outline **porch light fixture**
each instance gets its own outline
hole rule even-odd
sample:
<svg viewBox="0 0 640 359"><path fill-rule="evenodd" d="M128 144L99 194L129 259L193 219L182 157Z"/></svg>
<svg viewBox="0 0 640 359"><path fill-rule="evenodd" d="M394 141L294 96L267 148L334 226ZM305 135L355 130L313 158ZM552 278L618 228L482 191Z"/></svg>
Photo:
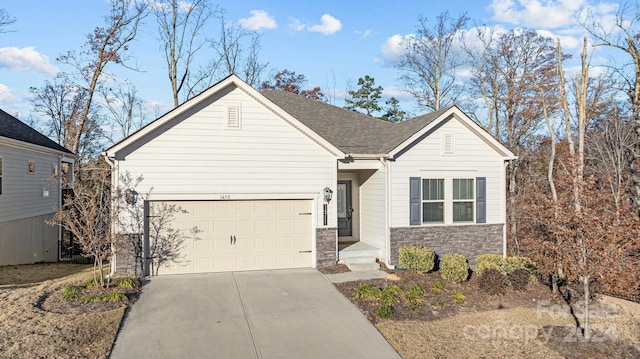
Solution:
<svg viewBox="0 0 640 359"><path fill-rule="evenodd" d="M331 201L333 192L328 186L323 189L324 199L328 204Z"/></svg>
<svg viewBox="0 0 640 359"><path fill-rule="evenodd" d="M130 205L135 205L137 200L138 193L134 190L130 189L126 189L124 192L125 196L125 202Z"/></svg>

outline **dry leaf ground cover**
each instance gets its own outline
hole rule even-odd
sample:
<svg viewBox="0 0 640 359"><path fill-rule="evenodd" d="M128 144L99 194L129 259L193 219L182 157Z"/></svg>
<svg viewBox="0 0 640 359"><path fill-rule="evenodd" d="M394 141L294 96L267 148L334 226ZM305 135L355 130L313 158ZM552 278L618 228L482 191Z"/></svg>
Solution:
<svg viewBox="0 0 640 359"><path fill-rule="evenodd" d="M561 297L552 295L548 288L538 283L529 285L526 291L515 291L510 287L504 295L491 296L479 289L477 278L464 283L448 283L440 278L439 273L420 274L413 272L395 272L395 280L385 279L340 283L335 286L364 313L403 358L619 358L640 358L640 304L609 297L603 297L591 306L593 337L590 342L584 342L576 331L575 319L570 312L570 308ZM405 290L416 284L425 288L424 301L417 306L410 307L401 299L393 305L393 315L381 319L376 311L380 302L353 298L353 294L363 282L381 288L396 285ZM582 320L579 304L573 307L579 319Z"/></svg>
<svg viewBox="0 0 640 359"><path fill-rule="evenodd" d="M93 307L80 306L76 303L62 302L55 299L65 285L82 283L93 277L91 266L59 263L0 267L0 358L104 358L108 357L126 307L126 303L93 304Z"/></svg>

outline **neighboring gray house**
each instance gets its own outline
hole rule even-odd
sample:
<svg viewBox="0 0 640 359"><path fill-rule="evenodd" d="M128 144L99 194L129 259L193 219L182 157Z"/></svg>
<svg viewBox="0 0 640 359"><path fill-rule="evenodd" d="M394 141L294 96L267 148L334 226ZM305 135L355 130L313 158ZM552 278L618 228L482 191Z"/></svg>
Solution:
<svg viewBox="0 0 640 359"><path fill-rule="evenodd" d="M145 177L138 192L153 190L146 205L150 215L158 202L177 203L188 212L176 218L178 228L198 227L202 232L185 243L182 255L187 260L160 271L164 274L325 266L352 256L371 256L393 266L398 264L398 249L405 244L430 246L438 253L464 253L472 262L479 253L505 253L505 163L516 156L454 106L395 124L282 91L257 91L232 75L107 150L104 154L114 169L114 185L118 186L118 176L125 173ZM332 200L326 201L325 189L332 190Z"/></svg>
<svg viewBox="0 0 640 359"><path fill-rule="evenodd" d="M44 222L53 218L54 207L61 204L61 190L60 181L52 181L53 175L58 174L64 164L72 170L76 156L42 134L0 109L0 265L26 264L40 262L54 262L58 260L58 245L61 233L58 227L48 225Z"/></svg>

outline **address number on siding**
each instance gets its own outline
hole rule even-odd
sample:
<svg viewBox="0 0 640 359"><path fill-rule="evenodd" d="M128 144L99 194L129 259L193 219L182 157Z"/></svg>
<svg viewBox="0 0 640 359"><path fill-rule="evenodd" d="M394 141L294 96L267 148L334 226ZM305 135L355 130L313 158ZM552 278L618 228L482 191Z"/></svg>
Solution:
<svg viewBox="0 0 640 359"><path fill-rule="evenodd" d="M223 200L227 200L231 199L231 195L220 195L220 199Z"/></svg>

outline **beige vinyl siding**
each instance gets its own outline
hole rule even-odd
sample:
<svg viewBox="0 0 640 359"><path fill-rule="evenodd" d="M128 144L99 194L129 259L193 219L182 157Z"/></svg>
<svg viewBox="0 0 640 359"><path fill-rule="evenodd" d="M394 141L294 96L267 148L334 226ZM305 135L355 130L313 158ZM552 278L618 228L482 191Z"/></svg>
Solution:
<svg viewBox="0 0 640 359"><path fill-rule="evenodd" d="M204 106L198 106L198 110L174 121L174 125L144 143L117 163L117 171L121 174L128 172L135 176L142 175L144 179L138 189L141 194L150 191L152 200L174 200L186 199L219 200L224 195L227 200L244 199L283 198L316 199L316 223L321 224L322 189L327 185L335 190L336 178L336 160L326 150L241 90L236 88ZM241 123L240 129L225 128L225 108L229 105L240 105ZM335 201L331 201L328 227L335 227Z"/></svg>
<svg viewBox="0 0 640 359"><path fill-rule="evenodd" d="M385 204L386 200L385 192L386 172L386 168L378 170L361 184L360 191L360 207L362 212L361 219L361 241L372 245L382 249L382 253L386 253L386 208Z"/></svg>
<svg viewBox="0 0 640 359"><path fill-rule="evenodd" d="M505 223L505 182L504 163L501 157L473 133L453 118L444 125L401 156L394 162L390 162L391 170L391 227L400 227L409 226L409 177L426 177L433 178L444 176L450 178L464 178L483 177L487 178L486 196L487 224ZM443 153L443 139L442 132L454 134L454 151L452 155ZM445 186L451 186L451 181L445 181Z"/></svg>
<svg viewBox="0 0 640 359"><path fill-rule="evenodd" d="M0 157L2 157L2 193L0 197L0 223L54 213L54 206L58 205L58 184L50 182L52 165L60 166L58 156L12 146L0 142ZM35 161L35 174L28 174L28 161ZM48 190L48 197L43 196L43 190Z"/></svg>

